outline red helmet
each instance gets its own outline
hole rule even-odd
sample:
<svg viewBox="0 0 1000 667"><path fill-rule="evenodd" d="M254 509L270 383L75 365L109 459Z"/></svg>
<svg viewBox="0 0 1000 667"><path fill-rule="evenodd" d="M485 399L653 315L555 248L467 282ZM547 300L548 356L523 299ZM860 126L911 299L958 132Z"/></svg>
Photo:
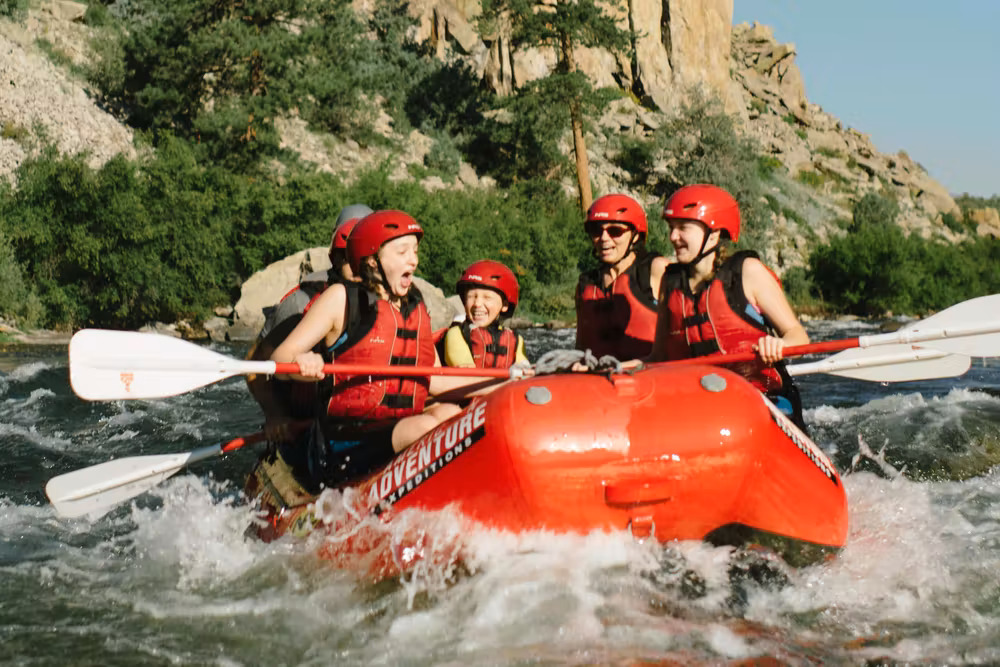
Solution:
<svg viewBox="0 0 1000 667"><path fill-rule="evenodd" d="M463 288L480 287L492 289L500 293L504 298L508 306L508 315L512 313L518 302L519 294L519 284L513 272L506 266L499 262L491 260L480 260L470 265L463 273L456 285L456 292L462 293Z"/></svg>
<svg viewBox="0 0 1000 667"><path fill-rule="evenodd" d="M368 215L360 220L349 235L347 242L347 254L352 271L357 275L360 271L362 260L366 257L376 254L381 247L388 241L408 235L416 235L419 240L423 235L423 228L409 215L399 210L383 210Z"/></svg>
<svg viewBox="0 0 1000 667"><path fill-rule="evenodd" d="M334 231L331 240L331 252L336 249L346 250L347 239L357 222L375 211L363 204L352 204L342 208L336 222Z"/></svg>
<svg viewBox="0 0 1000 667"><path fill-rule="evenodd" d="M741 221L738 203L728 192L714 185L698 184L681 187L667 201L663 210L664 220L678 219L696 220L706 225L712 230L725 230L733 242L738 241Z"/></svg>
<svg viewBox="0 0 1000 667"><path fill-rule="evenodd" d="M340 224L335 228L331 242L331 251L338 249L346 250L348 239L353 229L357 225L361 218L351 218Z"/></svg>
<svg viewBox="0 0 1000 667"><path fill-rule="evenodd" d="M620 222L632 225L637 232L645 234L648 229L646 213L640 204L629 196L622 194L610 194L601 197L593 202L587 213L586 222Z"/></svg>

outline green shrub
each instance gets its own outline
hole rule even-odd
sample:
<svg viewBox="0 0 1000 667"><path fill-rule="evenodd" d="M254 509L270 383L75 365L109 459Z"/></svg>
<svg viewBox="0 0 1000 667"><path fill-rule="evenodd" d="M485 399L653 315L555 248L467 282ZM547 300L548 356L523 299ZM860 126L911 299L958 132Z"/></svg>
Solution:
<svg viewBox="0 0 1000 667"><path fill-rule="evenodd" d="M845 154L840 150L823 146L816 149L816 152L821 155L832 158L842 158Z"/></svg>
<svg viewBox="0 0 1000 667"><path fill-rule="evenodd" d="M915 234L907 237L895 223L899 210L896 201L870 192L855 203L853 220L847 227L847 234L813 250L809 259L809 276L818 294L836 311L871 316L887 312L918 314L942 309L962 300L1000 290L1000 278L991 268L1000 257L1000 242L993 239L978 239L955 245L926 240Z"/></svg>
<svg viewBox="0 0 1000 667"><path fill-rule="evenodd" d="M964 233L968 231L968 227L964 219L965 218L960 218L949 212L947 212L942 214L941 219L942 222L947 228L956 233Z"/></svg>
<svg viewBox="0 0 1000 667"><path fill-rule="evenodd" d="M785 271L782 277L783 288L791 304L798 310L804 308L811 309L818 305L818 297L813 279L806 267L796 266Z"/></svg>
<svg viewBox="0 0 1000 667"><path fill-rule="evenodd" d="M820 188L826 181L826 177L821 173L817 171L803 170L796 175L796 180L811 187Z"/></svg>
<svg viewBox="0 0 1000 667"><path fill-rule="evenodd" d="M330 175L290 169L279 180L247 175L199 160L200 151L183 140L165 135L156 153L133 162L119 156L98 170L88 168L82 157L62 158L52 150L22 164L17 173L19 189L0 189L0 233L10 240L11 260L5 263L0 245L0 277L7 276L8 304L32 304L17 285L33 285L39 307L16 312L0 300L0 308L50 327L100 326L134 328L149 322L207 317L214 306L235 303L242 283L256 270L303 248L326 244L341 207L361 201L376 209L400 208L414 215L428 231L421 253L420 275L449 290L467 264L482 257L504 261L517 273L523 292L519 315L573 319L572 287L590 255L577 202L567 197L558 183L542 179L521 182L504 191L424 192L416 182L392 183L388 166L361 174L349 188Z"/></svg>
<svg viewBox="0 0 1000 667"><path fill-rule="evenodd" d="M5 121L0 131L0 138L12 140L18 142L28 138L30 134L27 129L10 121Z"/></svg>
<svg viewBox="0 0 1000 667"><path fill-rule="evenodd" d="M29 0L0 0L0 18L4 17L15 20L21 20L26 15L29 4Z"/></svg>
<svg viewBox="0 0 1000 667"><path fill-rule="evenodd" d="M765 177L784 168L784 164L777 157L770 155L761 155L758 159L758 170L761 176Z"/></svg>
<svg viewBox="0 0 1000 667"><path fill-rule="evenodd" d="M462 159L460 151L452 137L446 134L440 134L436 138L424 160L425 166L433 172L439 174L447 182L453 182L458 175Z"/></svg>
<svg viewBox="0 0 1000 667"><path fill-rule="evenodd" d="M854 204L852 211L853 219L852 228L856 230L869 225L894 225L899 214L899 205L895 200L875 193L867 193Z"/></svg>
<svg viewBox="0 0 1000 667"><path fill-rule="evenodd" d="M740 203L743 225L740 244L744 247L754 247L762 244L771 220L767 205L762 203L764 170L761 166L767 163L759 143L739 132L734 118L725 113L720 101L693 89L677 115L655 131L648 142L623 141L623 153L614 161L633 174L632 187L648 191L662 201L682 185L697 183L714 184L729 191ZM669 164L669 174L665 177L655 167Z"/></svg>
<svg viewBox="0 0 1000 667"><path fill-rule="evenodd" d="M814 250L809 259L810 277L825 301L833 306L836 311L868 316L878 316L887 311L912 313L914 308L913 294L918 285L917 275L913 270L913 249L899 227L894 225L865 226Z"/></svg>
<svg viewBox="0 0 1000 667"><path fill-rule="evenodd" d="M39 50L43 52L54 65L61 68L73 71L75 67L70 56L63 51L55 47L53 43L48 40L43 38L38 38L35 43Z"/></svg>
<svg viewBox="0 0 1000 667"><path fill-rule="evenodd" d="M787 207L782 207L780 211L783 216L788 220L793 221L802 226L808 226L806 221L799 213L792 209Z"/></svg>
<svg viewBox="0 0 1000 667"><path fill-rule="evenodd" d="M16 322L20 327L31 328L37 325L43 316L43 307L41 302L31 285L25 280L23 271L15 256L13 249L5 234L0 233L0 317Z"/></svg>

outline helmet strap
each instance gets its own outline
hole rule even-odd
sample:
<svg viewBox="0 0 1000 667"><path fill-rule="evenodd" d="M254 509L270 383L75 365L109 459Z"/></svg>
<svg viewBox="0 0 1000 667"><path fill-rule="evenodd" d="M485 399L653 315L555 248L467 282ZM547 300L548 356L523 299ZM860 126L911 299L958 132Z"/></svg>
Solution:
<svg viewBox="0 0 1000 667"><path fill-rule="evenodd" d="M385 290L389 300L392 301L395 296L389 283L380 259L376 251L375 257L376 265L379 273L381 284Z"/></svg>
<svg viewBox="0 0 1000 667"><path fill-rule="evenodd" d="M710 248L706 249L706 246L713 231L706 225L704 225L706 231L698 254L691 260L689 262L679 263L680 265L685 267L689 271L703 259L708 256L717 251L721 245L721 241Z"/></svg>

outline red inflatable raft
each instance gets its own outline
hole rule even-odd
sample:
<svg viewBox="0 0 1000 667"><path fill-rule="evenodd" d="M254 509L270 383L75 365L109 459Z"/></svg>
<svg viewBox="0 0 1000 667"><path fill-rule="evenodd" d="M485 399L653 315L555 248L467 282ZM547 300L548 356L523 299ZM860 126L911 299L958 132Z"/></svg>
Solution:
<svg viewBox="0 0 1000 667"><path fill-rule="evenodd" d="M667 365L628 375L563 374L543 376L511 383L484 397L474 399L461 414L425 435L380 471L358 484L350 495L358 509L389 521L403 509L437 510L451 507L468 519L489 528L516 532L539 530L572 533L629 530L636 537L662 541L697 539L719 544L765 543L792 562L809 560L844 546L847 532L847 503L842 481L830 460L813 442L742 377L715 366ZM271 513L266 537L300 532L316 523L310 504Z"/></svg>

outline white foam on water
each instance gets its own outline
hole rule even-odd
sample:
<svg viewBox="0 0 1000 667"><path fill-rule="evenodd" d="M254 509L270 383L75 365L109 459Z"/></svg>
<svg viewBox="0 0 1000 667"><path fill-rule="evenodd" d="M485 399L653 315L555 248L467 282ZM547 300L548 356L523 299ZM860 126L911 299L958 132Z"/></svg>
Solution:
<svg viewBox="0 0 1000 667"><path fill-rule="evenodd" d="M101 425L108 428L122 428L145 423L148 417L146 411L142 409L140 405L133 403L118 402L113 404L122 411L110 416L103 417L99 420Z"/></svg>
<svg viewBox="0 0 1000 667"><path fill-rule="evenodd" d="M929 643L920 642L926 652L935 634L945 632L955 617L964 616L968 622L976 619L962 600L968 595L968 583L961 571L971 565L979 555L969 537L971 526L954 507L938 502L940 485L912 482L901 476L890 481L869 473L856 473L844 477L849 497L850 527L847 545L834 560L794 571L792 585L776 592L761 592L754 596L747 617L773 627L794 629L796 616L812 617L811 623L827 636L840 637L843 644L862 639L856 654L874 657L884 654L899 660L912 660L913 642L906 637L918 626ZM865 642L873 638L881 639L869 647ZM988 622L996 632L997 622L995 618Z"/></svg>
<svg viewBox="0 0 1000 667"><path fill-rule="evenodd" d="M955 647L940 631L941 604L956 605L952 613L966 613L959 602L963 583L954 563L970 566L969 543L987 534L935 500L943 493L976 496L969 484L927 485L860 473L846 477L851 510L849 545L834 561L793 572L792 586L778 591L753 591L746 616L757 625L748 629L725 608L730 550L690 541L671 545L706 582L707 595L691 601L656 588L641 573L657 567L659 547L637 542L624 532L564 535L546 532L508 533L477 528L453 512L403 512L385 527L397 555L416 547L421 557L398 582L373 588L363 571L339 569L313 555L322 541L286 539L270 544L242 538L252 510L234 499L230 486L190 474L171 478L153 494L95 524L53 518L50 507L0 507L0 533L86 541L88 533L114 534L62 552L50 562L22 564L50 585L74 591L78 602L112 610L130 610L134 623L165 622L164 632L145 639L137 632L128 640L182 661L204 662L206 653L168 645L178 631L205 643L210 636L224 637L237 663L257 660L302 663L509 664L531 660L562 664L570 656L589 656L588 663L604 663L635 656L680 660L737 660L780 653L790 637L809 635L796 618L811 615L824 636L849 639L873 635L890 625L926 624L928 637L915 648L906 636L894 645L855 649L850 655L906 657L937 644ZM240 654L238 636L256 634L256 646ZM1000 521L1000 510L982 510L987 520ZM324 512L337 512L333 495Z"/></svg>
<svg viewBox="0 0 1000 667"><path fill-rule="evenodd" d="M929 410L952 416L968 410L984 407L1000 407L1000 398L983 392L965 388L954 388L945 395L926 398L919 392L896 393L873 399L860 406L840 407L821 405L804 412L807 423L814 425L826 425L842 423L860 416L887 415L925 414Z"/></svg>
<svg viewBox="0 0 1000 667"><path fill-rule="evenodd" d="M162 499L162 506L150 509L133 505L132 516L137 528L131 537L140 556L162 567L178 570L177 588L190 589L239 576L252 566L259 555L259 543L244 539L243 532L252 519L251 509L229 497L218 498L219 494L227 490L228 485L190 474L185 474L172 478L155 491Z"/></svg>
<svg viewBox="0 0 1000 667"><path fill-rule="evenodd" d="M17 382L24 382L32 380L36 376L44 371L56 367L46 362L38 361L34 361L19 366L8 373L6 377L10 380Z"/></svg>
<svg viewBox="0 0 1000 667"><path fill-rule="evenodd" d="M28 397L24 398L9 398L4 401L7 405L17 404L21 409L29 407L47 398L54 397L55 393L49 389L43 388L38 388L31 391Z"/></svg>
<svg viewBox="0 0 1000 667"><path fill-rule="evenodd" d="M736 634L733 630L726 626L717 624L711 624L708 629L706 638L713 651L729 659L740 659L753 657L759 655L744 638Z"/></svg>
<svg viewBox="0 0 1000 667"><path fill-rule="evenodd" d="M741 657L769 654L774 644L743 638L716 625L662 618L662 613L652 609L642 591L658 596L641 573L659 568L660 545L637 542L625 531L570 535L539 531L513 533L484 529L451 512L404 511L382 528L395 555L415 545L421 556L402 577L400 605L382 633L371 637L363 655L383 655L388 663L420 656L429 664L458 660L457 664L486 660L494 664L527 659L562 660L576 650L603 656L598 662L647 650L654 656L667 657L690 654ZM727 569L732 550L693 541L672 546L704 578L710 591L704 598L686 603L689 613L717 615L728 593ZM321 504L320 512L338 526L350 512L333 492ZM360 524L372 528L367 517L361 517Z"/></svg>

